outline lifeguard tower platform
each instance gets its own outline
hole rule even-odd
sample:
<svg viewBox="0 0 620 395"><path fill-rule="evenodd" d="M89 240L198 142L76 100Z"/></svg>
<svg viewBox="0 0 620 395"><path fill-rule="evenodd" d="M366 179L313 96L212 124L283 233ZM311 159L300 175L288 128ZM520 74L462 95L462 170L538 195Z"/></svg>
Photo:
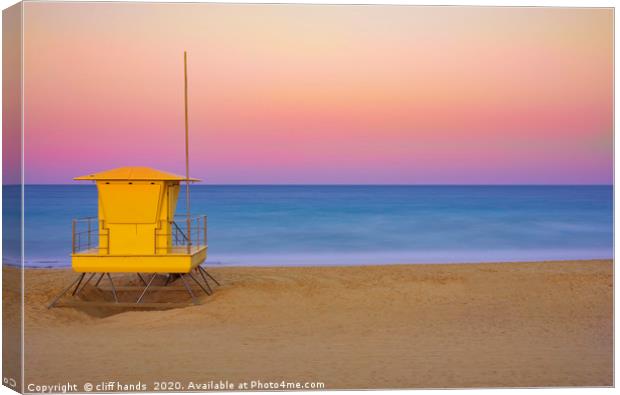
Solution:
<svg viewBox="0 0 620 395"><path fill-rule="evenodd" d="M92 181L96 183L98 194L98 216L72 220L72 267L74 271L80 273L76 280L51 303L50 307L56 305L60 299L72 289L72 295L78 296L95 276L99 276L94 285L97 289L105 276L116 305L129 306L158 307L151 303L142 303L148 290L161 287L153 284L159 276L163 282L163 287L171 286L174 282L180 279L193 302L198 303L191 285L197 285L209 296L212 292L207 279L219 284L201 265L207 258L207 215L200 215L191 217L175 215L181 181L196 182L200 180L144 167L123 167L73 178L79 181ZM120 285L112 279L111 273L136 273L142 286ZM119 301L119 291L141 291L134 301ZM70 304L83 301L73 300Z"/></svg>

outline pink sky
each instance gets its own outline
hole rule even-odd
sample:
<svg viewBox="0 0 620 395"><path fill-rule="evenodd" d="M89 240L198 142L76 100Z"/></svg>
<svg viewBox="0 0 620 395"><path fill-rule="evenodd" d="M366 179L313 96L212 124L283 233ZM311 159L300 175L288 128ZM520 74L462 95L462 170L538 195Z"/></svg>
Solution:
<svg viewBox="0 0 620 395"><path fill-rule="evenodd" d="M519 184L612 183L612 40L613 14L611 9L278 5L95 3L32 3L24 5L25 107L25 175L27 183L70 183L73 176L128 165L148 166L179 173L184 173L183 107L183 49L189 52L191 174L210 183L304 183Z"/></svg>

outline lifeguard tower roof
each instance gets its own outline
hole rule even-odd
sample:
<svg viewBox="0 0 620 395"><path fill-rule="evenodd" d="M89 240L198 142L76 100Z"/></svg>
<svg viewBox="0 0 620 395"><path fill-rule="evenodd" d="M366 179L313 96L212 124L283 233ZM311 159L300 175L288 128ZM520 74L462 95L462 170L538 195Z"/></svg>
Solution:
<svg viewBox="0 0 620 395"><path fill-rule="evenodd" d="M167 172L162 171L147 167L132 166L128 167L122 167L77 177L73 180L90 180L94 181L103 180L127 180L132 181L147 180L170 181L184 181L188 179L186 177ZM194 178L189 178L189 181L196 182L201 180Z"/></svg>

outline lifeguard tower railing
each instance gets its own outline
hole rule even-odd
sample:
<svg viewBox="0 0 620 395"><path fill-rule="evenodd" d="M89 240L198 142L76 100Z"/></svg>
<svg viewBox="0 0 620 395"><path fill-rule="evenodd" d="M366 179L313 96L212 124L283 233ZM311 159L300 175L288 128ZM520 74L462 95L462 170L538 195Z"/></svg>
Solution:
<svg viewBox="0 0 620 395"><path fill-rule="evenodd" d="M83 252L109 254L109 244L107 239L109 235L106 229L102 229L100 220L96 217L84 217L80 218L72 219L72 254ZM100 243L100 239L105 241L105 243ZM100 245L105 245L105 247L100 247Z"/></svg>
<svg viewBox="0 0 620 395"><path fill-rule="evenodd" d="M208 246L207 227L207 216L203 215L193 216L188 219L187 214L177 214L174 221L170 221L170 234L162 233L155 234L155 247L157 251L168 250L168 252L181 250L185 248L188 254L194 249ZM166 246L161 246L161 239L171 235L171 250Z"/></svg>
<svg viewBox="0 0 620 395"><path fill-rule="evenodd" d="M174 221L169 221L168 226L162 220L154 230L153 240L154 254L179 253L185 253L189 254L208 245L207 230L207 215L194 216L187 219L187 215L177 214ZM85 217L72 220L72 254L84 253L106 255L110 255L109 242L109 231L97 217Z"/></svg>

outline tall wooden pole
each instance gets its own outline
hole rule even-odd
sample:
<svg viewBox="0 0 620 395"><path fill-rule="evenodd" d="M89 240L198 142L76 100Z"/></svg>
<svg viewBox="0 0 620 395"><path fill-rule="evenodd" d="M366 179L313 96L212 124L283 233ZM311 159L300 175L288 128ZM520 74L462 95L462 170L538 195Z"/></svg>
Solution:
<svg viewBox="0 0 620 395"><path fill-rule="evenodd" d="M190 186L189 165L189 137L188 114L188 94L187 71L187 52L184 50L184 92L185 114L185 150L186 172L186 206L187 236L188 254L190 253L191 247L191 226L190 203L190 191L189 184Z"/></svg>

